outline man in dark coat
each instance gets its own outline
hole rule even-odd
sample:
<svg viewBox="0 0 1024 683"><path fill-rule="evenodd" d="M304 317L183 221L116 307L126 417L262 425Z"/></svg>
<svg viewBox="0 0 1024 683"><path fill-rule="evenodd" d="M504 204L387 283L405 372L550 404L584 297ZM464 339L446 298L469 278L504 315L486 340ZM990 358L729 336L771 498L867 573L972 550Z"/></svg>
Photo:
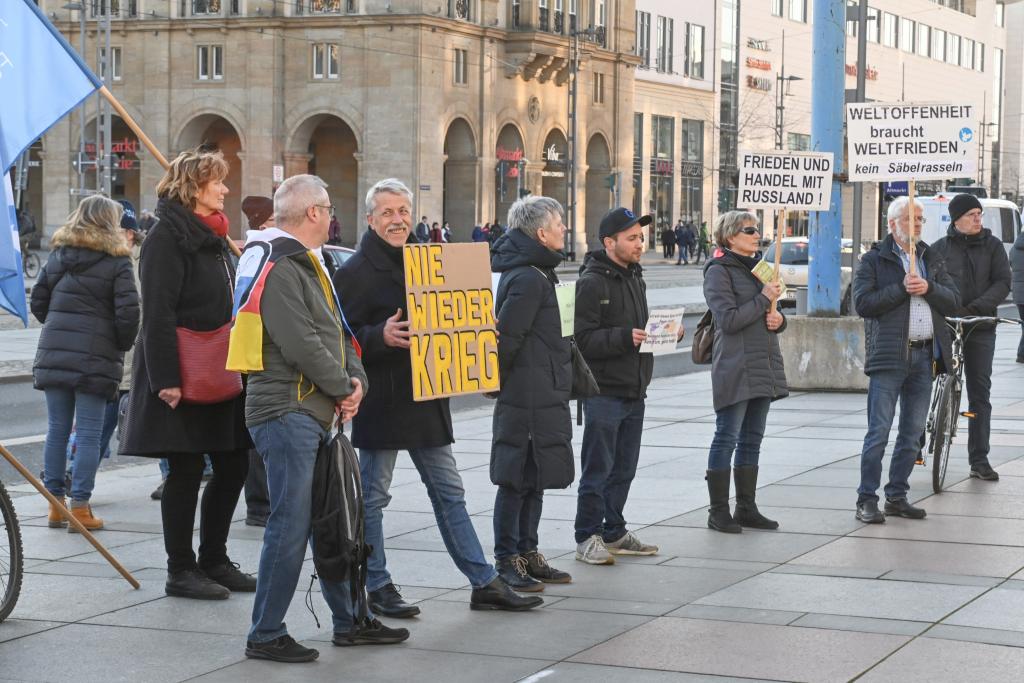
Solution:
<svg viewBox="0 0 1024 683"><path fill-rule="evenodd" d="M585 427L581 452L581 473L575 522L576 560L592 564L614 564L613 555L655 555L659 548L641 542L626 526L623 511L639 458L645 406L646 389L652 378L653 354L638 352L646 336L645 328L649 313L640 259L643 253L645 228L652 220L650 215L638 217L624 207L609 212L601 221L599 234L606 249L586 254L576 286L575 338L600 387L600 395L584 399Z"/></svg>
<svg viewBox="0 0 1024 683"><path fill-rule="evenodd" d="M376 614L403 619L419 614L419 607L405 603L387 571L384 548L383 511L390 500L389 490L399 449L408 451L427 488L441 534L450 555L472 585L471 608L522 610L542 604L540 598L523 598L515 594L498 576L493 566L487 562L466 509L464 488L451 447L454 439L448 398L417 402L413 400L409 323L405 313L405 287L402 247L410 240L412 193L400 180L388 179L375 183L366 196L367 219L371 228L364 234L358 250L334 276L334 283L346 315L363 351L362 360L371 388L353 421L352 444L360 450L360 466L366 513L366 543L374 548L368 562L367 587L371 608Z"/></svg>
<svg viewBox="0 0 1024 683"><path fill-rule="evenodd" d="M951 356L950 336L943 317L955 314L960 304L959 294L941 256L918 239L924 221L922 204L915 202L913 225L908 197L899 197L888 208L889 235L863 257L858 267L854 284L855 308L865 321L865 372L869 377L867 406L868 428L862 451L856 518L865 523L883 523L886 517L878 508L877 490L880 485L882 462L897 404L901 405L899 426L886 487L885 513L918 520L925 516L926 511L908 502L909 478L918 452L930 401L933 362L937 359L948 364ZM910 234L916 242L916 273L910 272Z"/></svg>
<svg viewBox="0 0 1024 683"><path fill-rule="evenodd" d="M416 225L415 232L415 240L421 243L426 243L430 241L430 227L427 221L427 216L422 216L420 222Z"/></svg>
<svg viewBox="0 0 1024 683"><path fill-rule="evenodd" d="M977 197L967 193L957 195L948 203L951 222L947 235L934 243L933 249L945 259L947 268L960 293L961 305L956 316L996 316L998 307L1010 292L1012 275L1007 255L1000 239L982 225L983 208ZM966 385L970 411L974 415L968 422L968 451L971 477L996 482L1000 478L988 462L990 425L992 409L990 401L991 377L995 345L995 328L993 324L980 323L964 328L964 350Z"/></svg>
<svg viewBox="0 0 1024 683"><path fill-rule="evenodd" d="M674 230L666 223L663 228L660 236L662 241L663 251L663 257L669 259L673 257L675 252L676 239Z"/></svg>
<svg viewBox="0 0 1024 683"><path fill-rule="evenodd" d="M1020 319L1024 320L1024 230L1017 237L1011 250L1010 257L1012 268L1012 291L1013 301L1017 306ZM1016 363L1024 363L1024 327L1021 331L1021 339L1019 343L1016 358Z"/></svg>

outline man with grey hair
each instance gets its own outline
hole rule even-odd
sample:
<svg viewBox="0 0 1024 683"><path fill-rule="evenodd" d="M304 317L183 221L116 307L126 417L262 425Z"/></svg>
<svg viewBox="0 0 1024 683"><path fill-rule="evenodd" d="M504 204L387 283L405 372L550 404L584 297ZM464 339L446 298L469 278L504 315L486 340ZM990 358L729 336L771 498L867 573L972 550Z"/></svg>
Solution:
<svg viewBox="0 0 1024 683"><path fill-rule="evenodd" d="M863 443L856 518L865 523L884 523L886 514L913 519L924 518L926 511L908 502L909 480L916 459L929 405L934 361L942 361L948 366L951 356L951 340L943 317L954 314L959 306L959 293L940 255L918 239L924 222L922 205L915 201L912 212L908 197L899 197L888 208L889 234L863 257L857 269L853 292L856 310L865 320L865 372L869 377L867 408L868 430ZM900 419L889 471L884 512L879 511L877 490L881 482L882 462L897 404L900 408ZM910 268L913 255L915 268Z"/></svg>
<svg viewBox="0 0 1024 683"><path fill-rule="evenodd" d="M295 593L311 531L313 473L318 449L334 428L336 417L349 422L357 413L368 382L338 300L322 262L316 254L325 242L333 210L323 181L316 176L302 175L287 179L275 193L274 210L279 227L250 231L237 272L235 315L227 368L249 373L245 406L246 424L266 468L270 507L261 555L246 657L298 663L318 658L318 651L298 644L288 633L283 618ZM348 582L321 581L322 593L332 612L335 646L398 643L408 638L408 630L387 628L371 616L361 620L354 617Z"/></svg>
<svg viewBox="0 0 1024 683"><path fill-rule="evenodd" d="M466 508L464 489L451 448L454 438L448 398L425 401L413 401L409 322L404 310L406 298L403 264L403 245L418 242L411 234L413 193L399 180L388 179L376 183L366 194L366 215L369 229L363 236L357 251L334 276L334 283L363 352L362 359L374 391L368 394L353 422L352 442L360 451L360 466L366 513L366 543L374 548L368 561L367 591L373 612L400 619L419 615L419 607L404 602L387 569L384 545L383 512L390 500L389 490L399 450L407 450L427 489L440 532L449 554L473 587L470 602L471 609L525 610L538 606L543 600L517 596L486 560Z"/></svg>

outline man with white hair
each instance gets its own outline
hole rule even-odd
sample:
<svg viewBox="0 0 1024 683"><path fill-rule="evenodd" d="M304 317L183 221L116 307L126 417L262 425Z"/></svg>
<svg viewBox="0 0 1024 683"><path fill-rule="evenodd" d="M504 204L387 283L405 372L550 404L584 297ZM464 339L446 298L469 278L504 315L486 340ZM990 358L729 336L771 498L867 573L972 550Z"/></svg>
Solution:
<svg viewBox="0 0 1024 683"><path fill-rule="evenodd" d="M924 222L923 205L915 201L912 213L908 197L899 197L888 208L889 235L864 255L858 267L854 284L854 299L857 312L865 319L865 372L869 377L867 406L868 428L862 451L856 518L867 524L884 523L886 514L913 519L924 518L926 511L908 502L909 480L916 459L928 409L935 360L948 363L951 358L951 339L943 316L953 315L959 306L959 293L940 255L918 239ZM880 485L882 462L897 404L900 408L900 419L885 492L884 513L879 510L877 490ZM915 269L911 268L911 256L915 259Z"/></svg>
<svg viewBox="0 0 1024 683"><path fill-rule="evenodd" d="M427 489L443 542L455 563L472 585L471 610L528 610L543 603L539 597L522 597L513 592L487 560L466 509L465 492L451 446L454 438L448 398L413 401L409 322L405 312L406 303L403 245L418 242L411 234L413 193L398 179L386 179L375 184L366 195L366 216L369 226L355 254L335 273L334 282L363 353L362 359L373 388L353 421L352 444L360 450L360 466L366 513L366 543L374 548L368 560L367 588L370 606L375 613L394 618L410 618L420 613L419 607L404 602L387 569L384 547L383 511L391 499L389 491L399 450L407 451Z"/></svg>
<svg viewBox="0 0 1024 683"><path fill-rule="evenodd" d="M227 368L249 373L245 406L245 421L266 469L270 505L260 562L246 657L285 662L302 662L315 660L319 652L293 641L283 620L296 589L311 531L313 473L319 444L328 437L337 416L348 422L357 412L369 382L319 252L326 239L333 210L324 181L313 175L301 175L288 178L275 193L273 211L279 227L251 231L237 271L235 315ZM355 618L348 582L321 580L322 593L333 614L333 643L340 646L398 643L409 637L406 629L389 629L373 617Z"/></svg>

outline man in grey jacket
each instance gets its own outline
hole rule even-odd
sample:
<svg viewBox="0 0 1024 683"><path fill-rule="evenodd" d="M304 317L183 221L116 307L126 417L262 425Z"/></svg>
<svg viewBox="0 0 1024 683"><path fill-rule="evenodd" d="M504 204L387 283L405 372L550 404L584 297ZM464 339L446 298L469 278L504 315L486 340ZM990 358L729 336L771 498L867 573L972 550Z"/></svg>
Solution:
<svg viewBox="0 0 1024 683"><path fill-rule="evenodd" d="M282 662L302 662L315 660L319 653L296 642L288 633L283 620L296 589L311 529L312 474L319 445L328 436L337 416L347 423L357 412L368 382L319 251L327 238L333 210L323 180L307 174L286 179L274 195L274 211L279 227L249 233L246 249L238 267L235 320L227 367L250 372L245 407L247 425L266 468L271 510L266 526L246 656ZM396 643L409 637L406 629L389 629L372 617L355 624L347 582L321 581L322 593L332 612L335 646Z"/></svg>

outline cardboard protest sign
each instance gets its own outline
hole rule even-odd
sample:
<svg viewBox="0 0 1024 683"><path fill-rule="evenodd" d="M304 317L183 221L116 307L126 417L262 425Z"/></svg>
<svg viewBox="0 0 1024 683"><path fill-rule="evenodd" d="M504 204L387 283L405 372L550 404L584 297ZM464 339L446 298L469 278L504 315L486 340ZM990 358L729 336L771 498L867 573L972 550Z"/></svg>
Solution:
<svg viewBox="0 0 1024 683"><path fill-rule="evenodd" d="M406 245L403 250L407 309L410 323L413 397L416 402L458 395L497 391L499 387L497 340L488 245L479 244L426 244Z"/></svg>
<svg viewBox="0 0 1024 683"><path fill-rule="evenodd" d="M663 355L675 351L684 312L684 307L663 308L652 309L649 314L649 318L644 328L647 336L639 348L639 353L651 353L655 355Z"/></svg>
<svg viewBox="0 0 1024 683"><path fill-rule="evenodd" d="M785 208L790 210L827 211L830 205L834 162L832 153L765 151L740 151L739 156L739 176L737 206L748 208Z"/></svg>
<svg viewBox="0 0 1024 683"><path fill-rule="evenodd" d="M555 287L556 298L559 308L562 337L568 337L574 335L575 309L575 297L576 281L559 283Z"/></svg>
<svg viewBox="0 0 1024 683"><path fill-rule="evenodd" d="M877 181L943 179L958 177L975 177L977 170L977 123L973 106L948 104L857 103L847 105L848 173L850 181Z"/></svg>

